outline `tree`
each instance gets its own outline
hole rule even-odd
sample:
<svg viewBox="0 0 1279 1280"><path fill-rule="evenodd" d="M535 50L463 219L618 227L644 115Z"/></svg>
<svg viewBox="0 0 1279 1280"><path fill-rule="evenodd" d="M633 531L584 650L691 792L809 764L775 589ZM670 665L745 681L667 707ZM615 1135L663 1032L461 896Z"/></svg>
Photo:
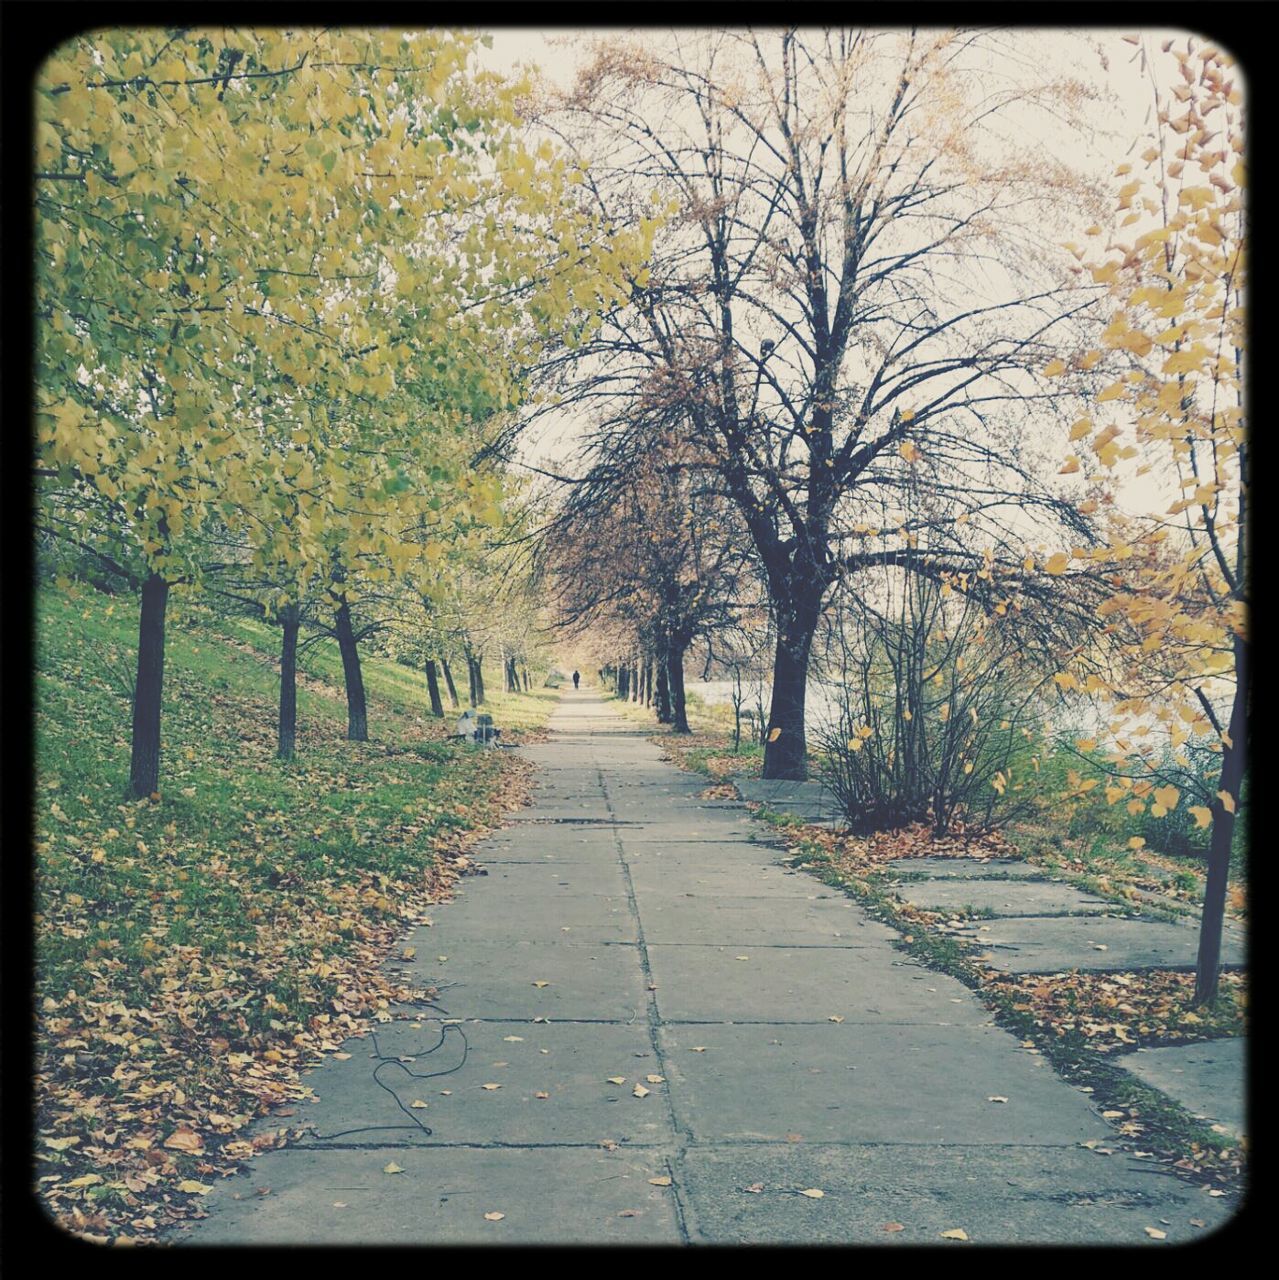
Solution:
<svg viewBox="0 0 1279 1280"><path fill-rule="evenodd" d="M597 460L571 492L561 515L542 538L543 552L554 551L547 573L555 582L563 626L578 630L612 614L635 638L619 695L638 701L649 664L655 665L659 723L671 723L675 732L688 733L684 670L686 657L695 640L732 625L754 600L756 572L747 538L734 508L708 483L707 468L697 449L687 443L683 424L677 415L663 427L647 422L631 423L628 430L597 437L591 444Z"/></svg>
<svg viewBox="0 0 1279 1280"><path fill-rule="evenodd" d="M37 87L37 474L50 483L41 503L45 526L83 543L143 587L131 789L149 795L157 786L164 612L170 583L200 579L199 531L212 516L246 535L273 574L281 563L302 576L329 571L334 526L343 524L345 565L369 551L395 557L393 541L370 549L361 533L387 529L366 504L431 497L428 479L468 424L518 400L521 371L550 336L587 329L592 311L614 297L627 260L643 250L643 236L600 226L573 197L573 174L551 147L525 148L515 104L518 87L473 71L474 36L446 33L153 29L94 32L63 47L44 65Z"/></svg>
<svg viewBox="0 0 1279 1280"><path fill-rule="evenodd" d="M1088 441L1100 467L1115 480L1106 543L1087 554L1109 577L1111 592L1100 608L1112 643L1100 660L1057 676L1065 687L1099 694L1112 712L1109 739L1098 753L1116 777L1106 797L1157 818L1186 803L1200 828L1211 827L1195 994L1196 1004L1215 999L1232 839L1249 752L1249 462L1243 387L1246 336L1243 303L1247 271L1243 109L1229 56L1197 39L1164 43L1158 60L1134 36L1143 69L1171 69L1177 81L1169 91L1156 86L1158 135L1141 156L1138 176L1124 163L1117 205L1123 217L1091 274L1106 289L1111 315L1101 349L1054 361L1046 371L1057 376L1104 361L1116 378L1097 396L1098 412L1078 423L1071 437ZM1161 732L1172 752L1171 772L1154 744ZM1189 752L1196 741L1208 746L1197 763ZM1123 509L1145 499L1145 509Z"/></svg>
<svg viewBox="0 0 1279 1280"><path fill-rule="evenodd" d="M998 34L948 31L680 32L662 46L625 40L598 44L560 118L589 158L590 182L603 210L636 218L656 209L670 212L647 280L633 280L629 304L581 352L565 394L620 420L657 380L687 412L692 438L712 458L722 491L735 504L763 567L777 631L765 777L804 778L806 681L813 638L832 584L867 567L907 562L913 529L867 517L919 469L936 488L963 501L966 524L933 544L930 572L990 573L983 551L997 547L994 573L1018 568L1025 539L1060 525L1086 540L1086 522L1039 479L1028 418L1052 403L1054 393L1028 375L1086 304L1042 234L1063 204L1090 203L1088 184L1040 148L1019 145L999 128L1015 113L1018 138L1037 109L1073 112L1086 93L1076 81L1045 82L1015 67Z"/></svg>

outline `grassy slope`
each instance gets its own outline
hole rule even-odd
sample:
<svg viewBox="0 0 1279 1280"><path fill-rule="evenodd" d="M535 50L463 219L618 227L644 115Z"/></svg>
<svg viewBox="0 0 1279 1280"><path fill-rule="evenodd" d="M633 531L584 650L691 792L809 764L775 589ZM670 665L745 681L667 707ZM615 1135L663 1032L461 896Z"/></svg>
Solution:
<svg viewBox="0 0 1279 1280"><path fill-rule="evenodd" d="M90 1237L146 1237L198 1206L201 1185L252 1151L236 1134L253 1116L305 1093L297 1071L373 1018L396 993L377 966L400 931L452 882L450 862L473 835L519 798L526 767L509 754L443 742L449 723L431 719L422 675L388 662L365 661L371 742L346 742L340 660L331 641L308 650L298 700L298 759L287 764L274 758L278 631L259 623L218 621L189 603L171 608L166 660L160 801L128 801L129 668L134 658L135 604L85 589L73 594L44 589L37 600L35 833L37 1001L41 1016L37 1085L40 1186L56 1219ZM544 722L555 694L492 696L489 708L511 738Z"/></svg>

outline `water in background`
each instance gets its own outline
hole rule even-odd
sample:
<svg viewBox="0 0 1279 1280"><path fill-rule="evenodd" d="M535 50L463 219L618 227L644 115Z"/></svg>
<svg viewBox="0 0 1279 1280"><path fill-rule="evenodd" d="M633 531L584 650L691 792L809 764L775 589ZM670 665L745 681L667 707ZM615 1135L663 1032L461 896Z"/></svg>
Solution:
<svg viewBox="0 0 1279 1280"><path fill-rule="evenodd" d="M805 722L806 732L822 729L838 718L838 699L843 687L833 683L810 680L807 688L805 708ZM687 692L696 695L708 705L731 705L735 682L728 680L703 681L694 679L687 682ZM756 685L743 682L744 701L743 710L752 709L755 704ZM766 715L771 703L771 688L765 686L764 706Z"/></svg>

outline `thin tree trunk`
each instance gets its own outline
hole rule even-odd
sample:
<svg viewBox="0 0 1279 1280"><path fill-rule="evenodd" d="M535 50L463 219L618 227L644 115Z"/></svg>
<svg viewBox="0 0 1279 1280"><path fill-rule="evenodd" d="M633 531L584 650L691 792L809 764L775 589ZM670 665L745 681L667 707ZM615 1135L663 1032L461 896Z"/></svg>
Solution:
<svg viewBox="0 0 1279 1280"><path fill-rule="evenodd" d="M476 664L473 657L467 654L466 659L468 674L468 693L470 707L474 708L478 705L477 694Z"/></svg>
<svg viewBox="0 0 1279 1280"><path fill-rule="evenodd" d="M527 693L531 692L531 679L527 667L522 667L521 672L524 692Z"/></svg>
<svg viewBox="0 0 1279 1280"><path fill-rule="evenodd" d="M672 643L668 650L668 677L671 694L672 727L675 733L691 733L686 713L686 695L684 677L684 665L685 647Z"/></svg>
<svg viewBox="0 0 1279 1280"><path fill-rule="evenodd" d="M461 706L449 664L446 658L441 658L440 663L444 675L452 709L456 710Z"/></svg>
<svg viewBox="0 0 1279 1280"><path fill-rule="evenodd" d="M485 701L485 693L482 669L482 657L478 656L474 660L475 686L476 690L477 706L482 706Z"/></svg>
<svg viewBox="0 0 1279 1280"><path fill-rule="evenodd" d="M629 693L629 666L624 664L619 664L617 671L617 681L616 692L619 700L627 700Z"/></svg>
<svg viewBox="0 0 1279 1280"><path fill-rule="evenodd" d="M161 575L151 574L143 585L140 608L138 658L133 710L130 785L132 794L140 799L158 792L166 609L169 585Z"/></svg>
<svg viewBox="0 0 1279 1280"><path fill-rule="evenodd" d="M300 607L296 604L288 604L280 610L282 634L280 673L278 741L278 757L284 760L292 760L295 754L297 689L296 680L296 664L297 646L300 623Z"/></svg>
<svg viewBox="0 0 1279 1280"><path fill-rule="evenodd" d="M425 672L427 680L432 713L436 717L443 718L444 712L440 691L435 659L427 659L425 663Z"/></svg>
<svg viewBox="0 0 1279 1280"><path fill-rule="evenodd" d="M656 659L656 717L659 724L669 724L672 720L671 696L666 645L663 643L659 648Z"/></svg>
<svg viewBox="0 0 1279 1280"><path fill-rule="evenodd" d="M348 706L348 740L364 742L368 740L366 696L363 682L357 643L354 636L349 606L343 597L336 616L336 632L342 658Z"/></svg>
<svg viewBox="0 0 1279 1280"><path fill-rule="evenodd" d="M804 601L794 608L781 630L775 656L772 696L762 775L765 779L805 780L807 776L805 721L806 688L810 650L820 611L820 593L817 599Z"/></svg>
<svg viewBox="0 0 1279 1280"><path fill-rule="evenodd" d="M1212 831L1208 859L1208 870L1201 924L1193 1006L1199 1006L1214 1001L1218 991L1221 947L1232 840L1236 817L1218 798L1212 806ZM1229 745L1224 744L1219 789L1231 796L1237 808L1246 762L1248 679L1248 645L1236 636L1235 647L1236 686L1228 731Z"/></svg>

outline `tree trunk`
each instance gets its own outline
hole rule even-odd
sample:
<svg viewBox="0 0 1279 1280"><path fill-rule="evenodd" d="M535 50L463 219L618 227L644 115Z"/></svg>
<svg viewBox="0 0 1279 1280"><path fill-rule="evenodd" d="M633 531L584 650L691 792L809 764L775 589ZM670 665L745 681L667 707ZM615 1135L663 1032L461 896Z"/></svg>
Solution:
<svg viewBox="0 0 1279 1280"><path fill-rule="evenodd" d="M631 701L637 703L640 701L640 665L638 660L633 660L630 666L630 675L629 680Z"/></svg>
<svg viewBox="0 0 1279 1280"><path fill-rule="evenodd" d="M348 706L348 740L364 742L368 740L366 699L357 645L354 635L349 607L343 597L336 616L336 632L342 658Z"/></svg>
<svg viewBox="0 0 1279 1280"><path fill-rule="evenodd" d="M673 643L669 646L667 656L668 678L671 697L671 716L673 732L685 734L691 732L686 716L686 695L684 677L684 666L685 646Z"/></svg>
<svg viewBox="0 0 1279 1280"><path fill-rule="evenodd" d="M130 785L132 794L140 799L158 791L165 631L165 618L169 585L161 575L151 574L143 585L140 610L138 656L133 710Z"/></svg>
<svg viewBox="0 0 1279 1280"><path fill-rule="evenodd" d="M288 604L279 611L283 634L281 650L278 736L278 757L284 760L293 760L295 752L296 728L296 662L297 646L300 623L300 607L296 604Z"/></svg>
<svg viewBox="0 0 1279 1280"><path fill-rule="evenodd" d="M444 716L444 712L439 685L436 662L432 659L427 659L425 663L425 671L430 699L432 714L440 719Z"/></svg>
<svg viewBox="0 0 1279 1280"><path fill-rule="evenodd" d="M659 649L656 659L656 693L655 697L656 717L659 724L670 724L672 719L671 696L666 646L662 645Z"/></svg>
<svg viewBox="0 0 1279 1280"><path fill-rule="evenodd" d="M1213 819L1196 972L1196 982L1193 1005L1197 1007L1214 1001L1218 991L1220 956L1232 839L1236 817L1218 798L1212 806ZM1228 730L1231 745L1224 745L1219 789L1229 794L1238 806L1246 763L1248 680L1248 645L1237 637L1234 644L1236 680L1234 700Z"/></svg>
<svg viewBox="0 0 1279 1280"><path fill-rule="evenodd" d="M780 631L775 657L771 706L762 775L766 779L806 780L807 776L805 721L806 686L810 651L820 612L820 591L814 599L804 600L791 610Z"/></svg>
<svg viewBox="0 0 1279 1280"><path fill-rule="evenodd" d="M469 704L473 709L478 706L477 697L477 689L476 666L474 658L467 654L466 659L468 674L468 690Z"/></svg>
<svg viewBox="0 0 1279 1280"><path fill-rule="evenodd" d="M617 679L616 692L619 700L626 700L629 695L629 666L625 664L620 664L617 670Z"/></svg>
<svg viewBox="0 0 1279 1280"><path fill-rule="evenodd" d="M446 685L450 699L452 709L457 710L460 704L454 681L448 661L444 658L441 658L440 663L445 679Z"/></svg>
<svg viewBox="0 0 1279 1280"><path fill-rule="evenodd" d="M478 656L474 659L474 670L476 697L476 705L480 706L484 705L485 699L485 693L482 669L482 657Z"/></svg>
<svg viewBox="0 0 1279 1280"><path fill-rule="evenodd" d="M531 692L531 679L527 667L522 667L521 672L524 692L527 693Z"/></svg>

